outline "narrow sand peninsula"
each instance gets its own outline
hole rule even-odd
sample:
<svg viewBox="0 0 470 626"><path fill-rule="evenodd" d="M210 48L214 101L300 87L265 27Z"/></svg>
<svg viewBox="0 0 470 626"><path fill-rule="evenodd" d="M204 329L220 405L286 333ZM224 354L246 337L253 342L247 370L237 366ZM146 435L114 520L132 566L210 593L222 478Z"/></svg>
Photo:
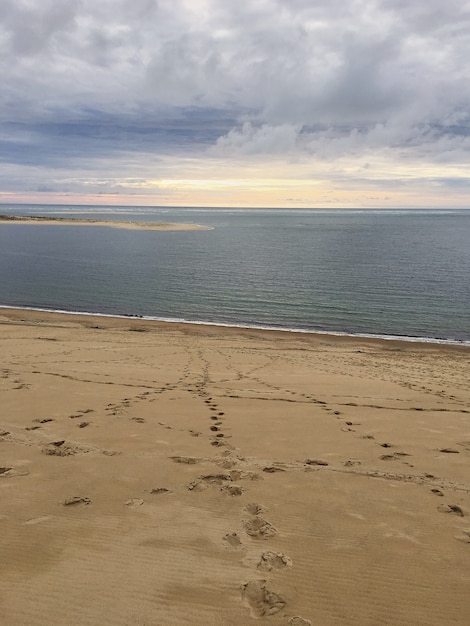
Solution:
<svg viewBox="0 0 470 626"><path fill-rule="evenodd" d="M110 624L114 626L238 626L258 623L275 626L468 625L470 613L470 350L442 346L290 334L5 310L0 310L0 545L2 577L0 596L1 623L10 626L48 626Z"/></svg>
<svg viewBox="0 0 470 626"><path fill-rule="evenodd" d="M90 218L69 218L38 216L16 216L0 215L0 224L30 224L80 226L94 226L118 228L132 230L148 230L171 231L202 230L211 230L211 227L202 225L186 223L135 222L133 221L109 220L102 220Z"/></svg>

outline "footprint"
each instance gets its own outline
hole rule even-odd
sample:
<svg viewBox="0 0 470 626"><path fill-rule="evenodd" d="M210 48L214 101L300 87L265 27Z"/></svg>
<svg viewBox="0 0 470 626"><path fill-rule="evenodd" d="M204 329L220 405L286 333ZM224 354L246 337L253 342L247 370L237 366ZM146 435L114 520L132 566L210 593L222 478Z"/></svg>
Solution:
<svg viewBox="0 0 470 626"><path fill-rule="evenodd" d="M437 450L442 453L455 454L459 454L459 451L453 448L444 448Z"/></svg>
<svg viewBox="0 0 470 626"><path fill-rule="evenodd" d="M226 481L231 481L232 479L229 473L218 473L214 474L201 475L199 478L202 481L214 484L222 484Z"/></svg>
<svg viewBox="0 0 470 626"><path fill-rule="evenodd" d="M169 457L176 463L185 464L195 464L199 462L199 459L198 459L194 457L174 456Z"/></svg>
<svg viewBox="0 0 470 626"><path fill-rule="evenodd" d="M312 626L312 622L309 620L299 616L293 616L288 622L289 626Z"/></svg>
<svg viewBox="0 0 470 626"><path fill-rule="evenodd" d="M268 509L263 505L255 503L250 503L245 506L244 510L252 515L258 515L264 512Z"/></svg>
<svg viewBox="0 0 470 626"><path fill-rule="evenodd" d="M49 455L66 456L74 453L72 452L68 453L67 446L63 447L65 443L65 440L55 441L50 443L47 447L43 448L42 451L44 454Z"/></svg>
<svg viewBox="0 0 470 626"><path fill-rule="evenodd" d="M230 478L232 481L245 480L255 481L261 479L260 475L256 472L249 470L244 470L232 469L229 473Z"/></svg>
<svg viewBox="0 0 470 626"><path fill-rule="evenodd" d="M305 464L315 466L328 466L328 463L325 461L317 459L307 459L305 462Z"/></svg>
<svg viewBox="0 0 470 626"><path fill-rule="evenodd" d="M256 517L250 520L244 521L243 525L246 533L247 534L257 539L266 539L273 536L277 535L277 530L273 527L271 523L260 517Z"/></svg>
<svg viewBox="0 0 470 626"><path fill-rule="evenodd" d="M397 460L405 456L410 456L409 454L401 452L395 452L391 454L386 454L379 456L380 460L389 461Z"/></svg>
<svg viewBox="0 0 470 626"><path fill-rule="evenodd" d="M226 482L230 482L231 478L229 474L224 474L214 474L204 475L200 476L197 480L193 481L187 486L188 490L198 492L205 490L211 484L222 485Z"/></svg>
<svg viewBox="0 0 470 626"><path fill-rule="evenodd" d="M259 570L260 569L266 571L271 571L274 569L282 569L288 567L292 567L293 563L291 558L280 552L274 552L268 551L263 553L257 566Z"/></svg>
<svg viewBox="0 0 470 626"><path fill-rule="evenodd" d="M207 489L209 485L206 483L202 481L197 480L192 482L187 486L188 490L196 492L201 492Z"/></svg>
<svg viewBox="0 0 470 626"><path fill-rule="evenodd" d="M242 487L238 485L231 484L225 486L221 488L221 491L229 495L234 496L238 496L242 495L244 491Z"/></svg>
<svg viewBox="0 0 470 626"><path fill-rule="evenodd" d="M133 498L128 500L124 503L124 505L129 507L134 508L141 506L144 504L144 500L139 498Z"/></svg>
<svg viewBox="0 0 470 626"><path fill-rule="evenodd" d="M453 514L461 517L465 517L463 511L460 506L451 504L452 505L441 505L437 508L440 512Z"/></svg>
<svg viewBox="0 0 470 626"><path fill-rule="evenodd" d="M240 547L242 544L241 540L239 536L235 531L234 533L230 533L225 535L222 539L228 543L230 547L235 548Z"/></svg>
<svg viewBox="0 0 470 626"><path fill-rule="evenodd" d="M72 444L66 443L63 439L58 441L52 442L42 449L42 453L47 455L54 456L60 456L62 457L75 455L81 453L86 453L90 451L88 449L79 447Z"/></svg>
<svg viewBox="0 0 470 626"><path fill-rule="evenodd" d="M242 585L241 592L243 602L250 610L252 617L261 617L274 615L280 611L286 606L286 602L283 597L271 591L266 588L266 580L251 580Z"/></svg>
<svg viewBox="0 0 470 626"><path fill-rule="evenodd" d="M267 466L262 469L263 472L270 473L283 472L286 470L281 467L275 466Z"/></svg>
<svg viewBox="0 0 470 626"><path fill-rule="evenodd" d="M88 497L75 496L64 501L63 504L65 506L69 506L82 505L80 504L86 505L90 504L92 502L91 499L87 498Z"/></svg>
<svg viewBox="0 0 470 626"><path fill-rule="evenodd" d="M440 489L436 488L432 488L431 491L434 494L438 496L444 496L444 494Z"/></svg>
<svg viewBox="0 0 470 626"><path fill-rule="evenodd" d="M167 493L172 493L170 489L163 487L158 487L156 488L152 488L150 492L152 494L157 495Z"/></svg>
<svg viewBox="0 0 470 626"><path fill-rule="evenodd" d="M237 461L232 459L215 459L214 462L222 468L225 469L230 469L237 465Z"/></svg>

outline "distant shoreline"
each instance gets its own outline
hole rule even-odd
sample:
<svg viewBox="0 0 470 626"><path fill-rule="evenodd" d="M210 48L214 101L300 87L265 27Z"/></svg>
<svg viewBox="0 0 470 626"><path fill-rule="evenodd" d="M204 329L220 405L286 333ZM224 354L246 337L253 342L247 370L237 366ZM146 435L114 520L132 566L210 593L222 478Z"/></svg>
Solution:
<svg viewBox="0 0 470 626"><path fill-rule="evenodd" d="M0 215L0 224L24 224L57 225L80 226L96 226L118 228L132 230L180 231L203 230L212 230L212 227L197 224L179 223L141 222L134 222L118 220L108 220L84 218L68 218L41 216L20 216Z"/></svg>

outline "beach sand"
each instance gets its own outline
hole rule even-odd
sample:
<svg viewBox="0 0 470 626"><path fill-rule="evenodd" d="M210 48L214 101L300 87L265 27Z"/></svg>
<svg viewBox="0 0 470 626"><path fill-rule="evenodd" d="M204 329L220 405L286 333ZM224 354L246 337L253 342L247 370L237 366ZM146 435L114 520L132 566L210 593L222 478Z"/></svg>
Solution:
<svg viewBox="0 0 470 626"><path fill-rule="evenodd" d="M470 618L470 349L435 345L79 316L1 309L0 314L0 568L0 623L5 625L236 626L254 624L303 626L468 625Z"/></svg>
<svg viewBox="0 0 470 626"><path fill-rule="evenodd" d="M0 215L0 224L6 224L49 225L80 226L90 226L109 227L130 230L146 230L169 231L206 230L211 230L211 227L202 225L187 223L136 222L136 221L111 220L106 220L90 218L70 218L35 216L12 216Z"/></svg>

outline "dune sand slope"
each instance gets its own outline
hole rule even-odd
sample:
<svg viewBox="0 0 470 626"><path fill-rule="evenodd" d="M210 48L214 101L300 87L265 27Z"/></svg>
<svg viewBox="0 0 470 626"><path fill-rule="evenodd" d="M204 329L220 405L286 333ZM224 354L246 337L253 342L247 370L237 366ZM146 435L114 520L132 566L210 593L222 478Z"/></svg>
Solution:
<svg viewBox="0 0 470 626"><path fill-rule="evenodd" d="M470 617L470 370L468 349L205 327L3 310L0 314L0 623L14 626L79 625L148 626L165 625L236 626L253 623L279 625L468 625Z"/></svg>

